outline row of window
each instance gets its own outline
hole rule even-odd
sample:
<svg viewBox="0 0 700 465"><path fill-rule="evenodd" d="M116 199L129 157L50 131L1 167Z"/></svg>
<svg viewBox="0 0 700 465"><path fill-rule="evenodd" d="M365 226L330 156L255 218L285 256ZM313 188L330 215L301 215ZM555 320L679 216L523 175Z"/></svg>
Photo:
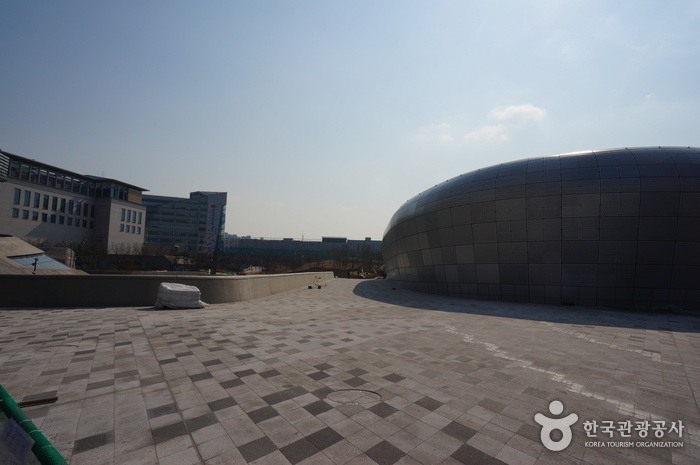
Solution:
<svg viewBox="0 0 700 465"><path fill-rule="evenodd" d="M78 227L87 228L94 229L94 221L84 219L69 217L62 215L50 214L41 212L41 221L55 224ZM31 215L31 221L39 221L40 212L23 209L21 212L21 218L24 220L29 220ZM16 208L12 208L12 218L20 218L20 209Z"/></svg>
<svg viewBox="0 0 700 465"><path fill-rule="evenodd" d="M15 188L14 193L13 204L45 210L57 211L71 215L90 217L94 218L95 212L95 206L82 201L70 199L33 192L26 190L22 194L22 189Z"/></svg>
<svg viewBox="0 0 700 465"><path fill-rule="evenodd" d="M80 227L94 229L94 221L85 219L75 218L68 216L54 214L50 214L41 212L22 209L20 214L20 208L12 208L12 218L19 219L37 221L41 218L41 221L56 224L70 226ZM139 226L120 224L120 232L141 235L143 227Z"/></svg>
<svg viewBox="0 0 700 465"><path fill-rule="evenodd" d="M128 200L129 196L129 189L127 186L114 182L110 180L98 181L87 179L65 172L45 167L44 165L35 165L30 162L13 159L9 165L9 177L23 180L50 187L93 197L106 197L117 198L123 200Z"/></svg>
<svg viewBox="0 0 700 465"><path fill-rule="evenodd" d="M121 221L127 223L142 224L142 212L128 209L125 208L121 208Z"/></svg>
<svg viewBox="0 0 700 465"><path fill-rule="evenodd" d="M132 210L127 208L121 208L121 212L120 221L127 223L132 223L128 224L120 223L120 232L125 232L125 233L141 235L142 231L141 226L135 226L136 224L141 225L143 218L143 212L141 211Z"/></svg>
<svg viewBox="0 0 700 465"><path fill-rule="evenodd" d="M123 232L133 234L141 235L142 231L141 227L139 226L120 224L120 232Z"/></svg>

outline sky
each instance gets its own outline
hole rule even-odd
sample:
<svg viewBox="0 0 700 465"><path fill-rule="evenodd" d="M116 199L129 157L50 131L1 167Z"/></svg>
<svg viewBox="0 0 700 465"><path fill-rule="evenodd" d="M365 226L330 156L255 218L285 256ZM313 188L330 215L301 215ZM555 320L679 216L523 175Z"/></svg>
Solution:
<svg viewBox="0 0 700 465"><path fill-rule="evenodd" d="M324 236L380 239L392 215L409 198L459 174L518 159L587 150L653 145L700 146L700 0L662 0L368 1L232 1L0 1L0 149L83 174L104 176L148 189L149 194L188 197L193 190L228 192L226 232L254 237L319 239Z"/></svg>

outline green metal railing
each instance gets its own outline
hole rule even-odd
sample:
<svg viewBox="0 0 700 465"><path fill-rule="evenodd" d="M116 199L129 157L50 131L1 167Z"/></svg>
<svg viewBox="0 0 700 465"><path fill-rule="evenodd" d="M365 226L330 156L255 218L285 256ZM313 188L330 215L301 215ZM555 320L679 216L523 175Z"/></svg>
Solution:
<svg viewBox="0 0 700 465"><path fill-rule="evenodd" d="M12 398L2 385L0 385L0 431L4 428L9 419L13 419L35 442L31 450L32 457L29 458L28 463L38 463L42 465L68 465L65 460L55 448L33 423Z"/></svg>

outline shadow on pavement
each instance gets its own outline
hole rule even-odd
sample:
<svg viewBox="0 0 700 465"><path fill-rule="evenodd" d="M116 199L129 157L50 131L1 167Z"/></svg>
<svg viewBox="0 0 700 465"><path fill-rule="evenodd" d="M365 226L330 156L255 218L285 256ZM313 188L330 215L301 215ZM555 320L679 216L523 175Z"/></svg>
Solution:
<svg viewBox="0 0 700 465"><path fill-rule="evenodd" d="M411 308L497 317L551 322L594 327L599 326L630 328L646 330L700 333L700 316L691 314L644 312L593 307L559 306L540 304L475 300L463 298L421 293L400 288L398 283L388 280L377 279L360 282L354 289L355 295L372 300Z"/></svg>

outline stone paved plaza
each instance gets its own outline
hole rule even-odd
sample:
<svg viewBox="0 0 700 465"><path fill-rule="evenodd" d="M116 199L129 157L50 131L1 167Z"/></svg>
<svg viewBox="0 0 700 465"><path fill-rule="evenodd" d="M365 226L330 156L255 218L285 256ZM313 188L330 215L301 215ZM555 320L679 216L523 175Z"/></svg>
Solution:
<svg viewBox="0 0 700 465"><path fill-rule="evenodd" d="M253 301L213 305L201 310L156 310L144 308L40 309L0 309L0 382L18 402L57 396L56 403L24 408L28 415L71 464L376 464L544 464L697 463L700 459L700 318L694 316L646 314L608 310L465 300L392 289L392 281L335 279L322 289L301 289ZM559 452L544 448L535 414L559 418L576 413L570 446ZM549 413L549 403L555 400L563 402L563 414ZM561 431L553 432L552 441L563 439ZM584 423L598 427L586 433ZM637 447L639 441L658 447ZM624 425L632 426L629 439Z"/></svg>

